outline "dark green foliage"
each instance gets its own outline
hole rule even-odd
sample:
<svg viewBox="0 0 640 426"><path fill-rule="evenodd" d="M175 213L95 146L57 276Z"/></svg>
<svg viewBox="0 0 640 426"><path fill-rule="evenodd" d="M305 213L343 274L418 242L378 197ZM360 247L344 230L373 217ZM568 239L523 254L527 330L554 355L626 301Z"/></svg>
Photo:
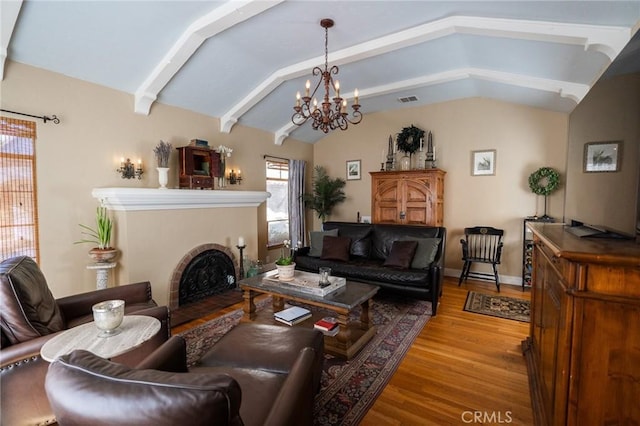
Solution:
<svg viewBox="0 0 640 426"><path fill-rule="evenodd" d="M346 198L343 189L346 183L344 179L337 178L333 179L329 177L324 167L320 166L316 166L314 170L315 173L313 181L313 194L303 194L303 199L306 208L314 210L317 214L319 219L324 223L331 213L332 209L339 203L343 202Z"/></svg>

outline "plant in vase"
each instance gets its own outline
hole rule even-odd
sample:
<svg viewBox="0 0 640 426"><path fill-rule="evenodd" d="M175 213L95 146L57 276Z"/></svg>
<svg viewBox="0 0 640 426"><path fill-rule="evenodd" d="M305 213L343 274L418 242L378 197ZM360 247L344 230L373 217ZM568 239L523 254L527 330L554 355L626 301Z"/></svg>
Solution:
<svg viewBox="0 0 640 426"><path fill-rule="evenodd" d="M226 186L225 176L226 174L226 159L231 157L231 153L233 152L233 149L223 145L219 145L215 150L215 151L220 154L219 178L218 179L219 187L223 187Z"/></svg>
<svg viewBox="0 0 640 426"><path fill-rule="evenodd" d="M111 247L111 239L114 221L109 215L106 207L101 206L96 208L96 227L94 228L81 224L78 225L82 228L81 234L86 237L73 243L75 244L86 243L93 243L98 245L89 251L89 255L97 262L108 262L114 259L117 255L117 249Z"/></svg>
<svg viewBox="0 0 640 426"><path fill-rule="evenodd" d="M156 157L157 163L157 168L159 175L159 179L160 189L165 189L168 182L169 160L170 155L172 147L173 146L169 143L161 140L157 146L153 150Z"/></svg>
<svg viewBox="0 0 640 426"><path fill-rule="evenodd" d="M280 256L275 262L278 272L278 276L279 280L284 281L290 281L294 278L295 272L295 264L294 260L295 250L291 248L291 240L284 240L283 245Z"/></svg>

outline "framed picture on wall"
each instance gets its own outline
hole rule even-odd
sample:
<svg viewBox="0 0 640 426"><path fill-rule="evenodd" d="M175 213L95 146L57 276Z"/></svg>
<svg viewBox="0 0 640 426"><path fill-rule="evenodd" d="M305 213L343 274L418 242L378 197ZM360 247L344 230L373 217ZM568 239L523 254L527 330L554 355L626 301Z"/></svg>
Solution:
<svg viewBox="0 0 640 426"><path fill-rule="evenodd" d="M361 160L351 160L346 162L346 180L361 180Z"/></svg>
<svg viewBox="0 0 640 426"><path fill-rule="evenodd" d="M619 172L622 159L622 141L612 141L610 142L594 142L586 143L584 147L584 161L583 172Z"/></svg>
<svg viewBox="0 0 640 426"><path fill-rule="evenodd" d="M491 150L482 150L472 151L471 156L471 176L486 176L495 175L496 161L496 150L495 149Z"/></svg>

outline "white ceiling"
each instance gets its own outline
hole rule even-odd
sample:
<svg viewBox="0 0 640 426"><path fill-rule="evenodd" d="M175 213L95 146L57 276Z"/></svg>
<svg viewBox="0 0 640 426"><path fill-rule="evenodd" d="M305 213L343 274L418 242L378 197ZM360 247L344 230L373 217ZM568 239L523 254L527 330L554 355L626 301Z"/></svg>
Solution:
<svg viewBox="0 0 640 426"><path fill-rule="evenodd" d="M235 122L274 133L274 142L280 143L288 136L313 144L325 134L311 129L310 123L298 128L290 123L296 91L302 91L313 67L324 64L324 29L318 24L322 18L332 18L336 25L329 30L329 66L338 64L342 95L351 101L354 87L359 89L364 121L369 113L472 97L490 98L557 111L570 112L626 45L630 44L610 71L615 73L640 72L640 48L638 40L628 43L640 25L640 1L264 1L26 1L1 0L1 70L8 59L135 94L132 112L153 114L153 102L161 102L221 118L221 131L232 131ZM397 98L415 95L419 101L403 104Z"/></svg>

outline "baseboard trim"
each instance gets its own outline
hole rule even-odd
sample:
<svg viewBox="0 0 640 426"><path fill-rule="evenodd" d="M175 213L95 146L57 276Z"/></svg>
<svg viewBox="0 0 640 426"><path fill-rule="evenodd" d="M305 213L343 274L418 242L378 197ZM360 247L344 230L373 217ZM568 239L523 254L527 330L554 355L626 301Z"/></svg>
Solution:
<svg viewBox="0 0 640 426"><path fill-rule="evenodd" d="M505 284L517 286L522 287L522 276L511 276L507 275L499 274L500 285ZM455 277L457 280L460 276L461 270L450 268L444 268L444 275L450 277Z"/></svg>

